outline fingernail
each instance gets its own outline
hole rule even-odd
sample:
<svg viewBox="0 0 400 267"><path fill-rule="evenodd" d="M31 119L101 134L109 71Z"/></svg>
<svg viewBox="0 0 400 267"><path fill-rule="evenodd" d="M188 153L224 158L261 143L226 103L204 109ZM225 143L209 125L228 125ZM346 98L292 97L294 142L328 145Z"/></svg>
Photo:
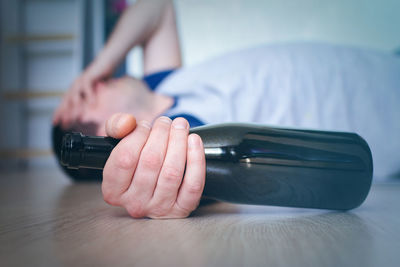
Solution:
<svg viewBox="0 0 400 267"><path fill-rule="evenodd" d="M151 124L148 122L144 120L138 123L140 124L140 125L146 128L150 129L151 128Z"/></svg>
<svg viewBox="0 0 400 267"><path fill-rule="evenodd" d="M121 119L122 115L121 117L121 114L116 114L112 121L112 128L115 129L120 127Z"/></svg>
<svg viewBox="0 0 400 267"><path fill-rule="evenodd" d="M163 116L159 118L160 121L170 124L172 120L168 117L164 116Z"/></svg>
<svg viewBox="0 0 400 267"><path fill-rule="evenodd" d="M176 129L186 129L188 128L188 124L186 120L182 118L177 118L173 120L172 126Z"/></svg>

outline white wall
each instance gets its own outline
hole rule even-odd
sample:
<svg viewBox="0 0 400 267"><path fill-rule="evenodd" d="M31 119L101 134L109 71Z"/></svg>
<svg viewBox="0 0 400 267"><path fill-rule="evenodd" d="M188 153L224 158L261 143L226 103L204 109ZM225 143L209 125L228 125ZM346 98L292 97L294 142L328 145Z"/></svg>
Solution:
<svg viewBox="0 0 400 267"><path fill-rule="evenodd" d="M263 0L175 0L184 61L185 65L192 65L219 54L238 49L259 44L277 42L300 41L320 41L368 47L383 50L391 51L400 46L400 0ZM141 76L141 68L137 51L130 59L129 72Z"/></svg>

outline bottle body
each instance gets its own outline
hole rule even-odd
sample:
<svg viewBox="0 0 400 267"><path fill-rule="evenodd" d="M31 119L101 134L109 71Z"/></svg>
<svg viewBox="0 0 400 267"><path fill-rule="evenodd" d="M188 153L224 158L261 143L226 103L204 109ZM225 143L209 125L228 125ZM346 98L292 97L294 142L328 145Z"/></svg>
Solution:
<svg viewBox="0 0 400 267"><path fill-rule="evenodd" d="M248 124L227 124L216 126L206 126L193 129L202 139L206 150L212 148L224 148L221 158L207 156L206 184L203 195L221 200L238 203L328 209L345 210L357 207L365 200L371 185L373 168L371 152L366 142L358 134L349 133L275 128ZM225 156L229 150L230 157Z"/></svg>
<svg viewBox="0 0 400 267"><path fill-rule="evenodd" d="M206 159L206 182L203 195L215 199L236 203L344 210L355 208L363 202L369 191L372 178L372 158L370 150L366 142L357 134L349 133L276 128L251 124L234 124L230 123L192 128L189 132L199 134L204 143ZM73 139L64 138L61 160L63 165L78 169L83 168L102 169L113 147L119 142L111 138L83 137L80 142L75 140L75 146L71 143ZM87 143L81 146L79 142ZM68 149L68 156L65 156ZM76 149L74 153L72 147Z"/></svg>

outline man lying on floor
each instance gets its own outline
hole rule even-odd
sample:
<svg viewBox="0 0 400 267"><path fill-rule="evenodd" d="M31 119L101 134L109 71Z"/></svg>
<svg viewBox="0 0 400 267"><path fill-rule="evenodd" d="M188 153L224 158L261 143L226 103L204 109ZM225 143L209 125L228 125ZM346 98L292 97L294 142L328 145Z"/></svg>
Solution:
<svg viewBox="0 0 400 267"><path fill-rule="evenodd" d="M400 109L397 102L400 98L400 58L393 55L362 49L322 44L301 44L267 45L231 53L189 68L182 68L172 3L168 1L139 1L124 13L110 40L96 59L75 82L54 117L54 123L66 130L73 129L89 134L107 135L123 139L113 151L104 169L102 187L104 198L109 204L125 207L133 217L169 218L186 217L197 207L203 190L205 179L205 161L201 138L194 134L189 135L189 127L225 122L249 122L288 127L356 132L366 139L373 153L375 177L383 177L399 173L400 149ZM117 79L106 79L118 63L134 45L143 45L145 78L140 80L129 77ZM80 177L90 176L92 173L79 173ZM156 17L158 24L150 23ZM84 125L95 126L90 129Z"/></svg>

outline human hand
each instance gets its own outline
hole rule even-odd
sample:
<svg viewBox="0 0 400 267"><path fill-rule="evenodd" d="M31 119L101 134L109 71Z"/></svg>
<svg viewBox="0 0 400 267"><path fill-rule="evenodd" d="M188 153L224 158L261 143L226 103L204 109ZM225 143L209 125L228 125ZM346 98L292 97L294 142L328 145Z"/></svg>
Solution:
<svg viewBox="0 0 400 267"><path fill-rule="evenodd" d="M95 85L102 80L106 79L110 77L112 73L112 68L108 67L104 64L99 63L94 61L80 76L76 78L72 85L66 93L61 103L55 112L53 118L53 125L60 124L64 128L68 128L72 123L79 119L83 112L84 107L89 104L93 105L95 102Z"/></svg>
<svg viewBox="0 0 400 267"><path fill-rule="evenodd" d="M189 134L189 124L184 118L177 118L172 122L168 117L160 117L154 123L152 128L148 122L142 121L136 125L133 116L119 113L112 116L106 123L106 131L109 136L116 138L123 138L113 150L105 166L103 173L102 191L104 200L111 205L124 207L132 217L137 218L147 217L152 218L185 218L198 206L205 183L205 158L202 140L197 134Z"/></svg>

